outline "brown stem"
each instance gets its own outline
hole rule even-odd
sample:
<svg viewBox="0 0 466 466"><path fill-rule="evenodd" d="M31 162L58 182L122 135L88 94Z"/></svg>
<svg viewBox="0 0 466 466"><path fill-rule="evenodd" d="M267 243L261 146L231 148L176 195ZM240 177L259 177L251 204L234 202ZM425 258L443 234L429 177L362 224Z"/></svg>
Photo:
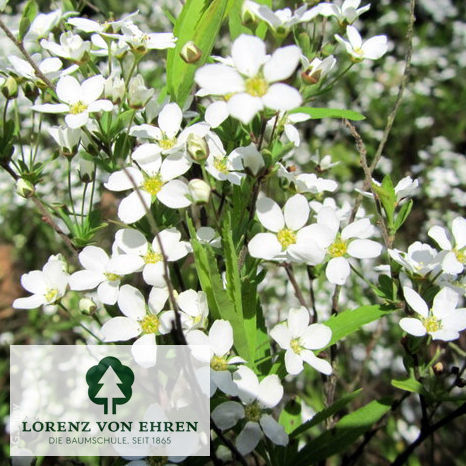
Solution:
<svg viewBox="0 0 466 466"><path fill-rule="evenodd" d="M413 41L415 17L414 12L416 0L411 0L410 4L409 21L406 35L407 45L407 49L404 60L405 64L404 70L393 109L388 116L382 137L377 149L373 160L369 168L371 175L374 171L381 157L397 114L399 110L410 76L413 47ZM350 222L353 221L362 202L363 196L360 194L357 198L350 216ZM368 184L366 179L362 190L368 190L371 184Z"/></svg>
<svg viewBox="0 0 466 466"><path fill-rule="evenodd" d="M4 31L7 36L16 46L19 49L26 60L33 68L37 77L41 79L50 89L54 90L55 88L51 81L44 75L25 48L22 41L16 38L10 30L0 18L0 28Z"/></svg>
<svg viewBox="0 0 466 466"><path fill-rule="evenodd" d="M283 266L292 285L295 292L295 295L298 300L302 306L306 308L309 312L309 305L306 301L302 293L293 271L292 266L292 265L288 263L284 263Z"/></svg>
<svg viewBox="0 0 466 466"><path fill-rule="evenodd" d="M238 460L241 465L246 466L247 466L247 463L244 457L238 450L234 444L224 435L220 428L218 428L212 418L210 420L211 426L214 431L218 437L224 444L232 453L234 457Z"/></svg>

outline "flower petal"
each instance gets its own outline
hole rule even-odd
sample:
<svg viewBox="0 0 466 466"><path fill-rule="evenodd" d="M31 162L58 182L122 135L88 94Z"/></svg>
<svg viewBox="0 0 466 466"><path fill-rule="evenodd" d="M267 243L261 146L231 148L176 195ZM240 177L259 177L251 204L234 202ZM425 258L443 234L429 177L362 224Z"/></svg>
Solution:
<svg viewBox="0 0 466 466"><path fill-rule="evenodd" d="M123 199L121 201L118 208L118 218L125 223L130 224L135 222L139 220L146 215L146 207L149 208L151 204L151 196L148 192L144 191L134 191ZM141 196L144 202L144 204L141 200Z"/></svg>
<svg viewBox="0 0 466 466"><path fill-rule="evenodd" d="M299 309L290 309L287 322L290 333L293 339L294 338L301 336L308 326L310 318L308 310L302 305Z"/></svg>
<svg viewBox="0 0 466 466"><path fill-rule="evenodd" d="M291 46L282 47L276 50L272 55L269 61L263 67L264 76L268 82L282 81L290 77L297 67L301 57L301 50L296 45L289 45Z"/></svg>
<svg viewBox="0 0 466 466"><path fill-rule="evenodd" d="M403 293L407 303L412 309L426 319L428 316L428 307L426 303L419 294L409 287L404 286L403 289Z"/></svg>
<svg viewBox="0 0 466 466"><path fill-rule="evenodd" d="M367 238L373 234L374 229L368 218L365 218L351 223L345 227L342 231L341 236L344 241L351 238L358 238L363 239Z"/></svg>
<svg viewBox="0 0 466 466"><path fill-rule="evenodd" d="M242 402L247 404L252 402L256 400L258 396L259 390L259 382L257 377L251 369L246 366L240 366L237 371L233 375L233 382L237 385L238 389L238 395Z"/></svg>
<svg viewBox="0 0 466 466"><path fill-rule="evenodd" d="M277 232L284 228L285 224L285 220L282 212L279 206L276 202L271 199L266 197L262 197L257 201L256 206L256 213L260 222L264 227L273 232Z"/></svg>
<svg viewBox="0 0 466 466"><path fill-rule="evenodd" d="M334 284L339 285L344 285L350 273L350 267L348 262L345 258L341 257L337 257L331 259L327 265L326 270L326 275L329 281Z"/></svg>
<svg viewBox="0 0 466 466"><path fill-rule="evenodd" d="M119 287L120 281L119 280L115 281L104 281L98 286L97 290L97 294L100 300L105 304L114 305L117 301L119 291Z"/></svg>
<svg viewBox="0 0 466 466"><path fill-rule="evenodd" d="M178 209L188 207L191 203L188 197L189 193L188 185L184 182L180 180L171 180L163 186L163 187L157 195L158 200L168 207L175 209Z"/></svg>
<svg viewBox="0 0 466 466"><path fill-rule="evenodd" d="M258 423L249 421L245 426L238 436L236 440L236 446L238 450L242 455L246 455L255 449L261 438L261 431L260 427Z"/></svg>
<svg viewBox="0 0 466 466"><path fill-rule="evenodd" d="M452 223L452 232L455 239L455 245L457 249L463 249L466 245L466 219L461 217L456 217Z"/></svg>
<svg viewBox="0 0 466 466"><path fill-rule="evenodd" d="M209 331L209 342L212 349L215 355L221 357L227 354L230 350L233 345L233 332L231 324L228 321L219 319L214 321Z"/></svg>
<svg viewBox="0 0 466 466"><path fill-rule="evenodd" d="M272 338L279 344L281 348L285 349L289 349L292 336L289 330L287 325L285 323L281 323L274 326L269 333Z"/></svg>
<svg viewBox="0 0 466 466"><path fill-rule="evenodd" d="M141 330L138 323L129 318L120 316L112 318L106 322L104 324L101 329L101 333L105 342L126 341L139 335Z"/></svg>
<svg viewBox="0 0 466 466"><path fill-rule="evenodd" d="M272 233L258 233L252 238L248 244L248 248L249 254L253 257L262 259L267 260L273 260L281 253L282 249L281 245L278 241L276 235Z"/></svg>
<svg viewBox="0 0 466 466"><path fill-rule="evenodd" d="M224 95L244 91L244 81L240 74L231 67L223 64L209 64L198 69L195 74L195 81L199 86L210 94L217 95Z"/></svg>
<svg viewBox="0 0 466 466"><path fill-rule="evenodd" d="M452 249L452 245L449 239L448 238L445 228L436 225L436 226L431 227L428 232L428 236L429 236L439 245L441 249L446 250L450 250Z"/></svg>
<svg viewBox="0 0 466 466"><path fill-rule="evenodd" d="M175 103L165 104L158 117L158 124L160 128L165 134L168 138L172 138L176 136L180 130L181 124L183 118L183 114L178 104Z"/></svg>
<svg viewBox="0 0 466 466"><path fill-rule="evenodd" d="M330 375L332 372L332 367L329 362L321 358L318 358L312 351L304 350L301 355L304 361L312 367L318 371L326 375Z"/></svg>
<svg viewBox="0 0 466 466"><path fill-rule="evenodd" d="M274 444L282 446L286 446L288 444L289 438L282 425L277 422L272 416L268 414L261 415L260 424L265 434Z"/></svg>
<svg viewBox="0 0 466 466"><path fill-rule="evenodd" d="M288 349L285 353L285 366L288 373L292 375L296 375L303 371L303 362L302 358L291 349Z"/></svg>
<svg viewBox="0 0 466 466"><path fill-rule="evenodd" d="M257 398L259 402L263 407L268 408L273 408L279 403L283 396L284 391L279 378L276 374L266 376L259 384Z"/></svg>
<svg viewBox="0 0 466 466"><path fill-rule="evenodd" d="M446 316L450 313L454 311L458 303L459 298L457 293L450 288L445 287L438 292L434 298L433 302L432 311L435 317L440 318Z"/></svg>
<svg viewBox="0 0 466 466"><path fill-rule="evenodd" d="M124 170L120 170L115 172L111 174L108 180L104 185L108 190L117 192L131 189L135 189L134 188L134 184L140 185L143 180L143 176L139 169L132 167L128 167ZM132 179L134 181L133 185Z"/></svg>
<svg viewBox="0 0 466 466"><path fill-rule="evenodd" d="M98 75L92 77L85 80L81 85L80 93L74 98L78 97L79 100L88 105L97 100L101 95L104 89L105 81L102 75ZM58 87L57 90L58 93Z"/></svg>
<svg viewBox="0 0 466 466"><path fill-rule="evenodd" d="M328 345L331 339L332 335L332 331L327 325L323 324L316 323L311 325L305 329L301 336L301 341L306 348L312 350L321 349Z"/></svg>
<svg viewBox="0 0 466 466"><path fill-rule="evenodd" d="M263 109L263 102L261 98L252 96L248 94L244 93L240 93L232 96L228 101L228 110L231 116L239 120L245 124L249 124L255 115Z"/></svg>
<svg viewBox="0 0 466 466"><path fill-rule="evenodd" d="M134 342L131 349L131 352L137 364L145 368L149 368L155 366L157 358L157 352L156 339L154 334L144 334Z"/></svg>
<svg viewBox="0 0 466 466"><path fill-rule="evenodd" d="M402 318L399 323L400 327L406 332L412 335L420 337L426 335L426 330L424 326L420 320L415 318Z"/></svg>
<svg viewBox="0 0 466 466"><path fill-rule="evenodd" d="M227 102L223 101L218 101L209 105L206 109L205 116L205 120L212 128L216 128L222 124L229 116L228 106Z"/></svg>
<svg viewBox="0 0 466 466"><path fill-rule="evenodd" d="M286 84L281 83L277 83L272 85L262 99L265 106L272 109L280 111L287 111L300 106L302 102L302 98L298 90Z"/></svg>
<svg viewBox="0 0 466 466"><path fill-rule="evenodd" d="M146 306L144 297L140 291L134 287L128 284L124 284L120 289L118 297L118 304L119 308L124 315L136 321L141 320L146 314L145 306Z"/></svg>
<svg viewBox="0 0 466 466"><path fill-rule="evenodd" d="M56 88L56 92L59 99L64 102L70 104L76 103L79 99L81 95L81 87L78 81L74 77L70 76L63 76L58 82Z"/></svg>
<svg viewBox="0 0 466 466"><path fill-rule="evenodd" d="M355 239L349 243L347 252L350 256L361 259L366 259L378 257L382 251L382 245L374 241L366 239Z"/></svg>
<svg viewBox="0 0 466 466"><path fill-rule="evenodd" d="M78 291L85 290L90 290L96 288L105 278L102 272L96 272L88 270L82 270L73 273L69 278L70 289Z"/></svg>
<svg viewBox="0 0 466 466"><path fill-rule="evenodd" d="M109 260L107 253L101 248L94 246L87 246L79 253L79 260L82 265L85 269L97 272L104 272L107 264Z"/></svg>
<svg viewBox="0 0 466 466"><path fill-rule="evenodd" d="M300 194L296 194L288 199L284 207L284 217L286 225L290 230L296 231L303 227L306 223L308 219L309 215L310 208L308 202L304 196Z"/></svg>
<svg viewBox="0 0 466 466"><path fill-rule="evenodd" d="M242 34L233 42L231 54L234 64L236 68L240 73L249 77L255 77L266 58L266 54L265 43L260 38L250 35Z"/></svg>
<svg viewBox="0 0 466 466"><path fill-rule="evenodd" d="M222 403L215 408L212 413L212 419L216 426L220 428L221 430L225 430L235 426L240 419L244 418L245 414L243 406L239 403L235 401L229 401Z"/></svg>

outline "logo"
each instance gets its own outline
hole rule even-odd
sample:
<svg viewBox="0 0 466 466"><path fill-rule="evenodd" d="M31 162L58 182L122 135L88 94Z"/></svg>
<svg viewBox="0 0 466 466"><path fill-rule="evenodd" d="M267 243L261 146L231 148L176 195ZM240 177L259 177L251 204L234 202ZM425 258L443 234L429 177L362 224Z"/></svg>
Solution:
<svg viewBox="0 0 466 466"><path fill-rule="evenodd" d="M100 360L98 364L90 368L86 374L86 380L88 387L88 395L90 400L94 403L100 405L104 405L104 414L116 414L116 407L126 403L131 399L132 393L132 387L134 380L134 374L131 368L122 364L120 360L115 357L109 356Z"/></svg>

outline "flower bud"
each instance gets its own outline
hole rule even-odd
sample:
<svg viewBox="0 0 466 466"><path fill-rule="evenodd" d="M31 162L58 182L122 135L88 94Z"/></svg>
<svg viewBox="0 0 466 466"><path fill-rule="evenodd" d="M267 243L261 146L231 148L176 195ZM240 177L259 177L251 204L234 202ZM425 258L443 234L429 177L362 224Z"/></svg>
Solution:
<svg viewBox="0 0 466 466"><path fill-rule="evenodd" d="M188 188L191 196L194 203L198 204L203 203L207 203L209 200L211 189L209 185L204 181L200 179L192 179L188 184Z"/></svg>
<svg viewBox="0 0 466 466"><path fill-rule="evenodd" d="M196 63L201 57L202 56L202 52L193 41L188 41L182 48L180 54L181 57L186 63L191 64Z"/></svg>
<svg viewBox="0 0 466 466"><path fill-rule="evenodd" d="M194 161L199 162L203 161L207 159L209 155L209 148L207 143L205 139L195 134L191 133L187 139L187 149L188 153Z"/></svg>
<svg viewBox="0 0 466 466"><path fill-rule="evenodd" d="M151 98L154 91L151 89L146 88L142 75L138 75L131 79L129 83L128 90L128 102L131 108L138 109L143 108L149 99Z"/></svg>
<svg viewBox="0 0 466 466"><path fill-rule="evenodd" d="M39 95L39 90L35 83L29 82L25 82L23 85L23 91L25 96L26 96L33 104Z"/></svg>
<svg viewBox="0 0 466 466"><path fill-rule="evenodd" d="M443 374L444 370L444 366L442 362L436 362L438 363L434 364L432 368L436 376Z"/></svg>
<svg viewBox="0 0 466 466"><path fill-rule="evenodd" d="M35 193L35 189L34 185L30 182L22 178L19 178L16 183L16 190L17 194L24 198L28 198L32 197Z"/></svg>
<svg viewBox="0 0 466 466"><path fill-rule="evenodd" d="M78 128L74 129L67 127L59 127L55 128L50 128L49 132L55 141L60 147L60 151L62 155L68 158L72 158L77 152L78 147L81 137L81 130Z"/></svg>
<svg viewBox="0 0 466 466"><path fill-rule="evenodd" d="M18 85L16 79L11 76L9 76L5 81L2 87L2 93L6 99L12 99L17 97L18 95Z"/></svg>
<svg viewBox="0 0 466 466"><path fill-rule="evenodd" d="M125 83L123 79L119 77L115 76L116 77L110 77L105 81L104 90L104 94L105 98L110 100L116 105L120 104L122 100L125 93Z"/></svg>
<svg viewBox="0 0 466 466"><path fill-rule="evenodd" d="M80 180L84 183L89 183L93 181L94 180L94 176L95 168L94 163L88 160L81 157L80 156L79 163L79 167L78 171Z"/></svg>
<svg viewBox="0 0 466 466"><path fill-rule="evenodd" d="M80 311L90 314L94 313L96 311L97 307L96 303L91 299L89 298L81 298L79 302L79 307Z"/></svg>

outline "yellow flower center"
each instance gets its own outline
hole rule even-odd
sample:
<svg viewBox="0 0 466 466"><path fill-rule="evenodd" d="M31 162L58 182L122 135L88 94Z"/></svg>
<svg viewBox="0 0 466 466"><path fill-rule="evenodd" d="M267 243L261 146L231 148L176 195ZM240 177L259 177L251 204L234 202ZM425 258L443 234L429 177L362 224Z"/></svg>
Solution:
<svg viewBox="0 0 466 466"><path fill-rule="evenodd" d="M251 95L255 97L262 97L267 93L268 89L268 84L266 80L259 76L247 79L245 83L246 92Z"/></svg>
<svg viewBox="0 0 466 466"><path fill-rule="evenodd" d="M228 174L229 172L227 165L227 163L228 161L226 157L220 158L221 157L216 157L214 160L214 168L216 169L220 172L224 174Z"/></svg>
<svg viewBox="0 0 466 466"><path fill-rule="evenodd" d="M224 371L228 370L228 364L225 358L214 355L211 360L210 365L211 368L216 371Z"/></svg>
<svg viewBox="0 0 466 466"><path fill-rule="evenodd" d="M160 147L165 150L169 150L169 149L173 148L177 141L176 137L172 138L167 138L169 137L164 136L159 142Z"/></svg>
<svg viewBox="0 0 466 466"><path fill-rule="evenodd" d="M255 422L259 422L262 414L262 411L259 405L255 402L254 402L246 406L245 407L245 417L248 421Z"/></svg>
<svg viewBox="0 0 466 466"><path fill-rule="evenodd" d="M121 276L117 274L113 273L104 273L104 275L107 279L109 281L116 281L121 279Z"/></svg>
<svg viewBox="0 0 466 466"><path fill-rule="evenodd" d="M432 333L437 331L441 329L442 327L441 323L436 317L432 316L422 320L422 322L425 328L428 333Z"/></svg>
<svg viewBox="0 0 466 466"><path fill-rule="evenodd" d="M154 252L153 250L149 250L143 257L144 262L147 264L154 264L159 262L163 260L163 257L161 253Z"/></svg>
<svg viewBox="0 0 466 466"><path fill-rule="evenodd" d="M149 177L145 179L143 183L142 188L143 189L152 195L156 195L160 191L163 186L163 182L160 175L154 175L156 176Z"/></svg>
<svg viewBox="0 0 466 466"><path fill-rule="evenodd" d="M347 252L347 243L341 239L337 239L334 243L329 246L328 250L329 254L333 257L340 257L344 256Z"/></svg>
<svg viewBox="0 0 466 466"><path fill-rule="evenodd" d="M292 230L285 228L284 228L277 233L277 238L283 249L285 249L291 245L296 243L296 235Z"/></svg>
<svg viewBox="0 0 466 466"><path fill-rule="evenodd" d="M79 101L70 106L70 113L73 114L78 114L83 112L86 111L88 107L80 101Z"/></svg>
<svg viewBox="0 0 466 466"><path fill-rule="evenodd" d="M463 264L466 264L466 251L465 249L459 250L454 249L453 251L458 261Z"/></svg>
<svg viewBox="0 0 466 466"><path fill-rule="evenodd" d="M290 346L294 353L299 354L301 353L303 348L301 346L299 338L296 338L292 340L291 339Z"/></svg>
<svg viewBox="0 0 466 466"><path fill-rule="evenodd" d="M152 314L148 314L140 321L140 325L142 330L142 333L147 334L153 334L158 333L159 325L159 320L157 316Z"/></svg>
<svg viewBox="0 0 466 466"><path fill-rule="evenodd" d="M58 293L58 289L47 289L47 290L44 296L47 302L50 303L56 300L57 297L59 292Z"/></svg>

